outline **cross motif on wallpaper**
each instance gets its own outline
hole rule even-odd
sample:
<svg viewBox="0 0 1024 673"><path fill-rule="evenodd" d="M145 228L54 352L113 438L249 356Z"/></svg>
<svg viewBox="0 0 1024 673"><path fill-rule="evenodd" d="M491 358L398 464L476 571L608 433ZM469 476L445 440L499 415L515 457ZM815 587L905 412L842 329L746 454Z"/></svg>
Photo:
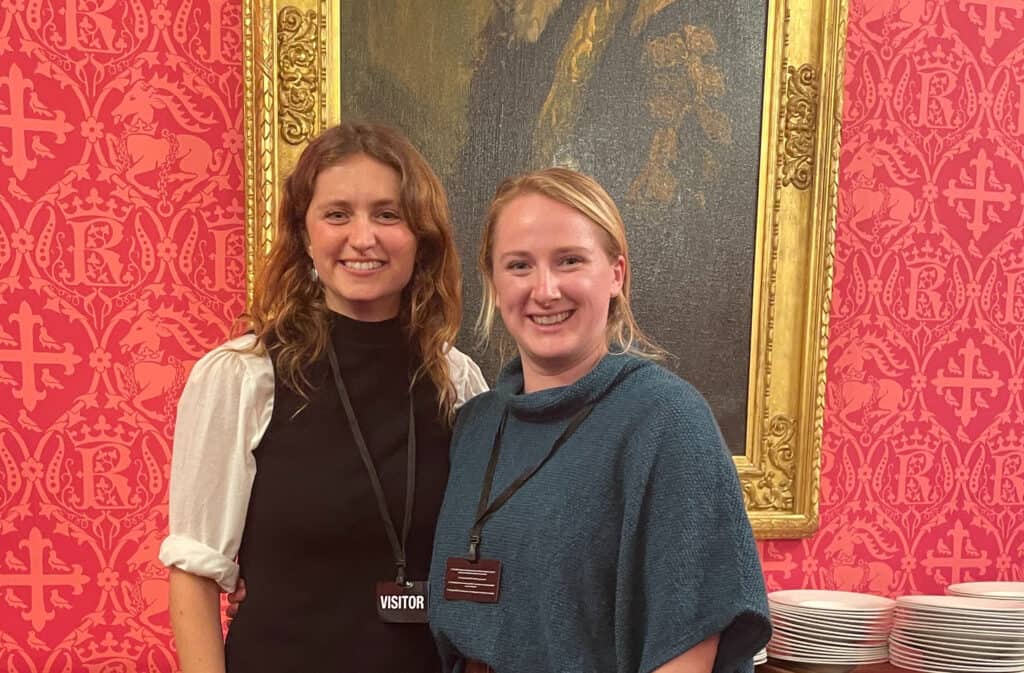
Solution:
<svg viewBox="0 0 1024 673"><path fill-rule="evenodd" d="M62 352L39 350L33 349L35 327L42 327L42 318L33 314L27 302L22 301L17 313L10 316L9 321L18 325L19 338L17 347L0 350L0 362L14 362L22 364L22 384L20 389L14 391L14 397L23 400L27 410L32 411L40 401L46 397L46 391L37 387L37 381L41 381L44 386L53 387L54 379L48 370L43 370L37 380L36 367L47 365L63 365L65 376L73 373L75 365L83 359L74 353L71 344L65 343ZM3 333L0 329L0 344L7 340L3 338Z"/></svg>
<svg viewBox="0 0 1024 673"><path fill-rule="evenodd" d="M37 165L37 159L28 157L26 145L30 134L34 134L32 138L31 147L37 155L48 150L42 145L41 136L46 133L53 135L57 143L63 144L73 126L65 121L65 112L58 110L53 112L53 118L32 117L26 116L25 95L29 95L29 107L39 113L41 105L35 92L32 80L24 77L22 71L17 65L13 65L7 77L0 77L0 86L6 86L9 93L9 105L5 109L0 101L0 127L10 128L12 148L2 158L4 165L11 166L17 179L23 179L31 169Z"/></svg>
<svg viewBox="0 0 1024 673"><path fill-rule="evenodd" d="M962 395L960 405L953 404L957 407L956 415L965 427L977 414L977 406L985 406L983 398L974 395L975 391L987 391L993 395L1003 384L997 372L987 377L975 377L976 369L979 374L989 373L980 357L981 353L972 339L968 339L967 344L956 352L963 358L962 364L956 362L951 358L948 365L949 373L944 369L939 369L939 374L932 382L940 393L945 391L950 398L950 389L962 389Z"/></svg>
<svg viewBox="0 0 1024 673"><path fill-rule="evenodd" d="M948 534L952 539L952 549L946 547L942 540L938 541L939 548L949 552L949 556L936 556L932 550L927 551L926 559L921 562L922 566L930 570L935 571L941 568L948 568L950 572L949 584L954 584L970 578L962 576L962 571L977 570L981 571L987 569L992 563L986 551L978 551L971 542L969 531L965 529L960 521L956 522ZM972 552L977 556L971 557L965 556L965 550Z"/></svg>
<svg viewBox="0 0 1024 673"><path fill-rule="evenodd" d="M983 37L986 47L992 47L996 40L1002 36L1002 28L1013 27L1005 13L997 28L997 10L1012 10L1018 18L1024 15L1024 0L960 0L961 9L980 5L985 7L984 26L979 29L979 34Z"/></svg>
<svg viewBox="0 0 1024 673"><path fill-rule="evenodd" d="M38 528L33 527L29 533L28 538L19 543L19 548L27 548L29 558L27 566L9 551L5 558L5 564L10 568L20 568L28 571L15 574L0 574L0 587L7 587L4 596L8 605L17 606L22 604L13 591L13 587L30 587L30 603L22 614L23 618L30 620L33 628L38 632L56 615L52 610L47 610L44 601L44 590L48 587L72 587L72 593L76 595L81 594L83 585L90 581L83 573L82 565L75 564L70 568L70 572L57 574L44 572L43 553L46 549L50 550L50 563L54 566L53 543L44 538ZM50 595L50 603L65 602L55 588Z"/></svg>
<svg viewBox="0 0 1024 673"><path fill-rule="evenodd" d="M990 228L986 219L986 203L1002 203L1002 210L1007 211L1017 198L1010 185L1004 185L1002 190L986 190L987 185L994 182L998 184L994 171L989 172L993 167L993 162L989 159L985 150L981 149L977 157L969 162L975 169L975 175L973 179L965 175L960 176L972 186L954 186L954 180L950 180L947 188L943 192L951 206L955 201L962 200L974 202L973 213L967 226L976 241Z"/></svg>

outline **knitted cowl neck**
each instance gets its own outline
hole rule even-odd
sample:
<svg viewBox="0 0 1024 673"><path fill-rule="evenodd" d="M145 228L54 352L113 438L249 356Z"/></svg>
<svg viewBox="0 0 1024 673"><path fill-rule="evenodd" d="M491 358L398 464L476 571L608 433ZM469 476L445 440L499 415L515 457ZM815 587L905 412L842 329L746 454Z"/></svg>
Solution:
<svg viewBox="0 0 1024 673"><path fill-rule="evenodd" d="M524 379L521 358L517 356L504 367L499 376L495 389L496 394L517 418L530 421L554 420L570 416L586 404L597 400L606 394L619 376L620 372L626 377L633 370L652 364L631 355L620 353L609 353L604 356L593 369L573 383L565 386L550 388L531 393L523 393ZM630 371L622 371L628 366Z"/></svg>

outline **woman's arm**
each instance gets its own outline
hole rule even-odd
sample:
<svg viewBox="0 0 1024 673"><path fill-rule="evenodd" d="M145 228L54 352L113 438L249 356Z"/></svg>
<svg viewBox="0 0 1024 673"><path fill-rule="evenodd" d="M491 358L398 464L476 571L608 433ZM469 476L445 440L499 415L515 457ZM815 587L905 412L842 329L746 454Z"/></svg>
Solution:
<svg viewBox="0 0 1024 673"><path fill-rule="evenodd" d="M719 635L715 634L657 669L652 673L710 673L714 664L718 647Z"/></svg>
<svg viewBox="0 0 1024 673"><path fill-rule="evenodd" d="M219 597L220 589L216 582L172 567L169 574L170 618L182 673L225 673L224 650L219 612Z"/></svg>
<svg viewBox="0 0 1024 673"><path fill-rule="evenodd" d="M171 623L184 673L221 673L225 670L223 642L219 616L219 592L235 590L238 573L237 557L256 468L253 452L272 418L274 382L272 364L268 357L244 351L255 339L251 335L231 341L200 359L194 366L179 401L174 437L169 493L169 534L160 547L159 561L170 568L170 595Z"/></svg>

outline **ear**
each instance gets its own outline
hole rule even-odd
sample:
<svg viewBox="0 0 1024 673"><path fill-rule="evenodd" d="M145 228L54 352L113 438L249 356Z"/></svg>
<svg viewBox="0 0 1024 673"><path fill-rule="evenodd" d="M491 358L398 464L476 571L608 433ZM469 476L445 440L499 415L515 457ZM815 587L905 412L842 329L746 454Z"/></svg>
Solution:
<svg viewBox="0 0 1024 673"><path fill-rule="evenodd" d="M619 255L612 262L613 281L611 288L610 298L618 297L621 293L625 279L626 269L626 261L623 255Z"/></svg>

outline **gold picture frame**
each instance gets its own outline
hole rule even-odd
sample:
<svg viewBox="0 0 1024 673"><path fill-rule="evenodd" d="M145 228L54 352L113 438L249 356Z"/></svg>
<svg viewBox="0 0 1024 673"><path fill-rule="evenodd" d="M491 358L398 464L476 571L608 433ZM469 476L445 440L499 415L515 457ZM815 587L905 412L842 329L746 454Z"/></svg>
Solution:
<svg viewBox="0 0 1024 673"><path fill-rule="evenodd" d="M824 405L829 310L832 286L847 0L769 0L768 4L752 313L746 452L735 458L751 523L760 539L804 537L817 530L820 462ZM245 171L247 282L249 296L272 239L281 183L309 139L340 120L340 4L323 0L243 0Z"/></svg>

